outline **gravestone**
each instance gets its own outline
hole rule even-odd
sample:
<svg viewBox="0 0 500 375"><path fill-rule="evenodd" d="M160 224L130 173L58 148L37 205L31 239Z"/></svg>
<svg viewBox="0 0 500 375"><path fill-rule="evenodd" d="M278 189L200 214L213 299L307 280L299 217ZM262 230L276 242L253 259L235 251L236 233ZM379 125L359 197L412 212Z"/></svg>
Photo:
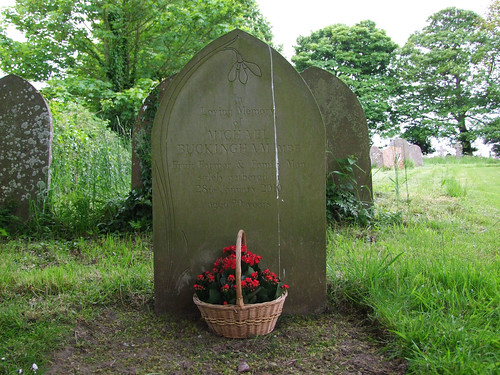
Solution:
<svg viewBox="0 0 500 375"><path fill-rule="evenodd" d="M457 159L460 159L463 155L463 147L461 143L459 142L454 144L453 147L455 150L455 155Z"/></svg>
<svg viewBox="0 0 500 375"><path fill-rule="evenodd" d="M156 111L166 89L173 79L174 74L158 84L155 88L144 101L140 109L133 128L132 139L132 162L131 189L139 189L143 188L143 178L150 178L151 166L149 162L151 155L151 134L154 118ZM144 155L145 153L149 154L149 157ZM143 155L142 159L139 154ZM146 175L143 177L144 172Z"/></svg>
<svg viewBox="0 0 500 375"><path fill-rule="evenodd" d="M35 204L38 194L49 186L49 168L51 160L52 128L52 120L49 108L41 95L30 83L15 75L9 75L0 79L0 205L13 203L16 207L15 215L25 220L29 217L30 200Z"/></svg>
<svg viewBox="0 0 500 375"><path fill-rule="evenodd" d="M359 100L346 84L329 72L316 67L310 67L301 73L317 102L322 115L326 130L327 171L331 172L340 170L337 159L344 159L354 155L359 167L354 169L354 178L357 184L355 190L362 201L373 202L369 136L368 129L365 115ZM337 175L333 175L335 182L339 183Z"/></svg>
<svg viewBox="0 0 500 375"><path fill-rule="evenodd" d="M410 160L412 160L417 167L423 166L423 155L420 147L417 145L410 144L409 147L409 156Z"/></svg>
<svg viewBox="0 0 500 375"><path fill-rule="evenodd" d="M155 310L159 313L170 312L188 314L197 312L192 300L195 277L204 270L209 269L223 247L234 244L239 228L246 231L249 250L263 256L262 265L276 272L291 288L283 311L293 313L310 313L322 310L326 304L325 203L325 130L318 107L307 85L291 65L271 47L241 30L235 30L210 43L186 65L169 86L160 104L154 123L152 139L153 159L153 229L155 284Z"/></svg>
<svg viewBox="0 0 500 375"><path fill-rule="evenodd" d="M404 168L404 155L402 147L396 147L391 145L382 151L383 166L387 168L394 168L396 164L399 169Z"/></svg>
<svg viewBox="0 0 500 375"><path fill-rule="evenodd" d="M376 168L381 168L383 165L383 158L382 151L376 146L371 146L370 151L371 166L372 165L378 167Z"/></svg>
<svg viewBox="0 0 500 375"><path fill-rule="evenodd" d="M404 139L400 138L396 138L390 143L390 147L391 146L401 149L401 158L402 160L406 160L410 158L410 144Z"/></svg>

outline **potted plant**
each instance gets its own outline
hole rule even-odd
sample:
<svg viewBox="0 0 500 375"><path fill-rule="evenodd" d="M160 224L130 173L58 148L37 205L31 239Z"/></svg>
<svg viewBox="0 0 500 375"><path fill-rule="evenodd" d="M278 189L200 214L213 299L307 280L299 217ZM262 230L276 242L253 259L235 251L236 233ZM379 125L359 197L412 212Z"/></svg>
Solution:
<svg viewBox="0 0 500 375"><path fill-rule="evenodd" d="M193 299L200 311L203 318L211 329L220 335L233 338L243 338L255 335L263 335L271 332L274 328L277 320L281 313L283 305L288 293L288 285L282 283L276 274L268 269L261 270L260 263L262 257L251 252L247 248L244 230L240 230L235 245L224 248L222 256L215 261L212 269L197 276L197 280L193 287L195 292Z"/></svg>

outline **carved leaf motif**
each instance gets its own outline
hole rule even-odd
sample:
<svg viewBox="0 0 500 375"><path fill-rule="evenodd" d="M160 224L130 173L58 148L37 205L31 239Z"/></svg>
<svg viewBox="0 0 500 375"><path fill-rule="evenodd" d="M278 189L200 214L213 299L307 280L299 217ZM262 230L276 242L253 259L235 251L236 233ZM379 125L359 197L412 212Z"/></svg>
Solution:
<svg viewBox="0 0 500 375"><path fill-rule="evenodd" d="M243 69L240 69L239 72L239 80L242 84L246 84L246 83L248 80L248 75L246 71L246 67L244 63L243 65Z"/></svg>
<svg viewBox="0 0 500 375"><path fill-rule="evenodd" d="M255 75L259 77L263 76L260 68L257 64L250 62L245 62L246 67Z"/></svg>
<svg viewBox="0 0 500 375"><path fill-rule="evenodd" d="M237 68L239 63L237 62L235 62L232 66L228 74L228 80L231 82L235 81L237 77Z"/></svg>

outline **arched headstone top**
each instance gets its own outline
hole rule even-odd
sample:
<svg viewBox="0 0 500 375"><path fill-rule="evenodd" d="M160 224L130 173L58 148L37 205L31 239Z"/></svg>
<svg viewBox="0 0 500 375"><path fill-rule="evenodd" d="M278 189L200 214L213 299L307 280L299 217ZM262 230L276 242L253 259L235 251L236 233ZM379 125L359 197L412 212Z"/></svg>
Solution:
<svg viewBox="0 0 500 375"><path fill-rule="evenodd" d="M22 78L15 75L9 75L0 79L0 204L11 202L17 205L16 215L25 219L29 216L29 200L36 201L37 195L49 185L49 168L51 160L52 128L52 119L48 105L40 93L28 82Z"/></svg>

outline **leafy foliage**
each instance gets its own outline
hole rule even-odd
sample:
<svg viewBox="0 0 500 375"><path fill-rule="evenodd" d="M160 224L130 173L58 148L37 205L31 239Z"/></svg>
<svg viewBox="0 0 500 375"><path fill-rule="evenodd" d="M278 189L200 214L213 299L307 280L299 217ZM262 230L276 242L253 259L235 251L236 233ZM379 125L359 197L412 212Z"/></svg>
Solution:
<svg viewBox="0 0 500 375"><path fill-rule="evenodd" d="M482 18L473 12L454 8L447 8L431 16L426 27L420 32L413 34L402 49L398 62L400 80L405 83L398 99L398 110L402 119L408 124L403 135L426 150L430 136L443 137L461 142L465 154L470 155L474 150L470 144L477 138L481 126L497 116L500 103L500 98L498 94L499 74L494 60L498 60L497 54L493 53L499 41L498 35L488 34L481 27Z"/></svg>
<svg viewBox="0 0 500 375"><path fill-rule="evenodd" d="M343 159L336 159L339 169L330 173L327 179L326 190L326 204L327 220L331 223L337 222L338 223L353 223L361 225L368 225L373 218L373 207L368 203L361 200L354 175L354 169L359 168L354 157L350 157Z"/></svg>
<svg viewBox="0 0 500 375"><path fill-rule="evenodd" d="M48 231L62 236L97 232L106 210L108 202L126 194L130 188L130 145L107 128L107 123L97 117L78 104L63 104L59 102L51 102L51 109L54 123L53 156L51 167L51 184L42 210L35 212L26 229L30 234L38 233L43 234Z"/></svg>
<svg viewBox="0 0 500 375"><path fill-rule="evenodd" d="M394 129L391 119L391 113L390 94L394 92L397 82L391 75L390 66L397 46L383 30L377 28L375 22L366 20L351 27L341 24L335 24L314 32L309 36L301 36L297 38L297 46L295 46L295 54L292 58L296 68L301 71L311 66L316 66L331 72L349 86L360 99L367 118L369 128L379 133L393 133Z"/></svg>
<svg viewBox="0 0 500 375"><path fill-rule="evenodd" d="M198 51L207 43L236 27L246 30L266 41L270 41L272 37L269 24L263 19L254 0L231 1L227 0L131 0L118 2L111 0L90 0L86 1L50 0L42 2L34 0L18 0L15 6L4 11L4 19L0 26L0 66L5 72L17 74L27 79L42 81L52 78L71 78L63 81L49 82L50 85L65 86L65 91L75 97L88 98L93 102L92 110L100 113L116 128L130 129L136 114L137 102L144 98L144 83L140 80L159 81L178 71ZM5 30L7 25L13 25L25 34L26 42L15 41L6 36ZM82 80L76 86L72 83Z"/></svg>
<svg viewBox="0 0 500 375"><path fill-rule="evenodd" d="M498 76L498 68L500 65L500 0L496 0L491 3L487 16L482 25L482 30L486 33L491 44L491 48L486 52L483 58L483 62L488 69L493 73L495 71ZM496 116L493 120L487 121L481 129L480 133L486 144L493 144L492 151L498 157L500 157L500 118L497 111ZM496 84L492 84L489 91L490 96L498 101L500 96L500 85Z"/></svg>
<svg viewBox="0 0 500 375"><path fill-rule="evenodd" d="M481 129L481 135L483 136L485 143L493 145L492 150L494 154L498 157L500 157L500 118L496 118Z"/></svg>

